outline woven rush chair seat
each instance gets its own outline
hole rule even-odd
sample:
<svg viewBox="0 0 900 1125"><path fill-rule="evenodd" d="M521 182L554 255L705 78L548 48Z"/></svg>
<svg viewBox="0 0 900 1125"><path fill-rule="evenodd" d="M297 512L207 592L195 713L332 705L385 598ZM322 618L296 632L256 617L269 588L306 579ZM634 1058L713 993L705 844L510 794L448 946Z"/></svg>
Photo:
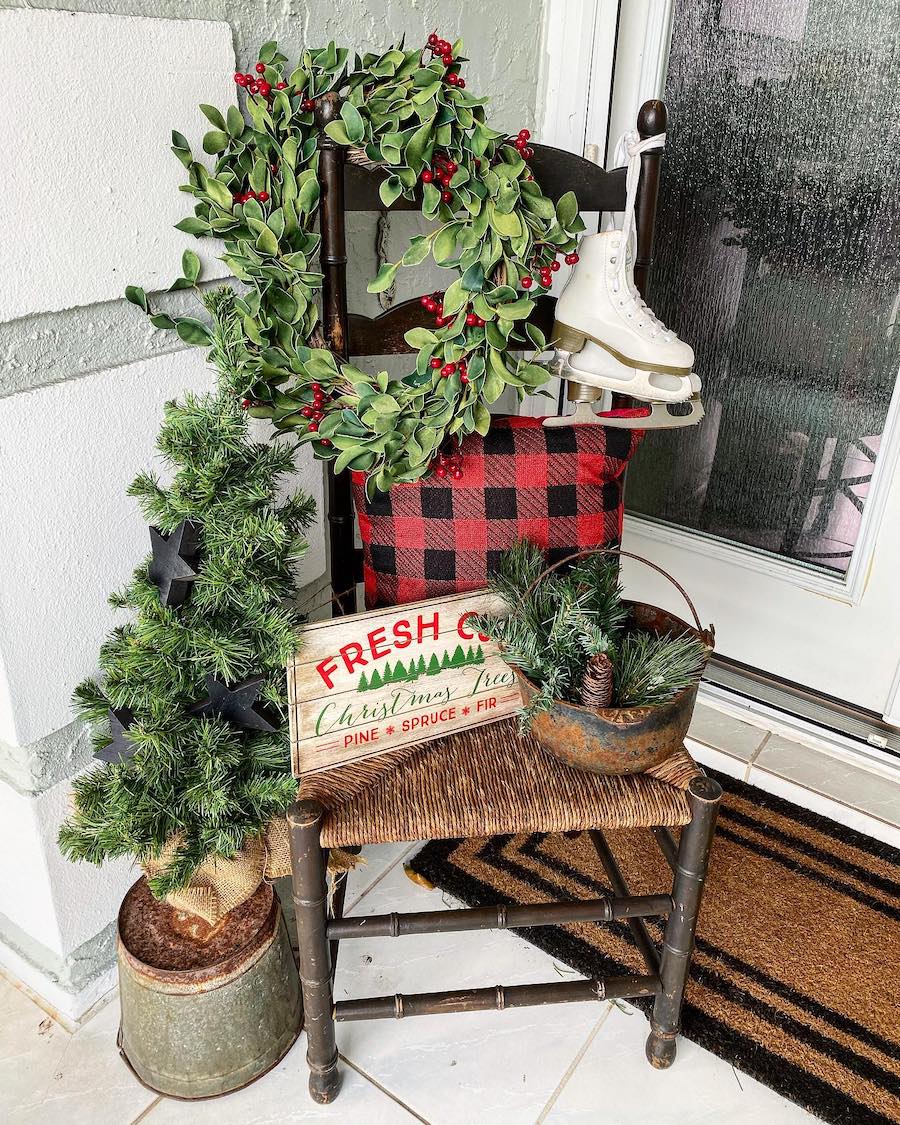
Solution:
<svg viewBox="0 0 900 1125"><path fill-rule="evenodd" d="M686 825L692 817L685 789L701 771L684 749L647 773L627 776L602 776L575 769L546 754L532 737L519 735L515 718L465 731L425 745L406 748L304 780L300 797L318 799L325 807L321 835L323 848L427 839L469 838L503 834Z"/></svg>

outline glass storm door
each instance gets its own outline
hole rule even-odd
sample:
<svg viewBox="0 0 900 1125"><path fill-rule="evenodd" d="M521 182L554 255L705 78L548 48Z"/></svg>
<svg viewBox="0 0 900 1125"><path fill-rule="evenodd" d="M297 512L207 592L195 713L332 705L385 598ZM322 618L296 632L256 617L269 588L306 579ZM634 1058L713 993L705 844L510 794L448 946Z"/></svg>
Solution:
<svg viewBox="0 0 900 1125"><path fill-rule="evenodd" d="M644 50L616 60L611 137L632 121L639 100L661 92L669 105L669 131L663 167L650 305L695 348L707 417L697 428L649 435L628 472L625 545L667 567L694 593L703 617L716 623L720 654L877 713L900 726L900 520L898 367L900 354L900 0L649 0L648 4L622 5L620 39L644 42ZM676 604L635 566L626 572L630 592Z"/></svg>

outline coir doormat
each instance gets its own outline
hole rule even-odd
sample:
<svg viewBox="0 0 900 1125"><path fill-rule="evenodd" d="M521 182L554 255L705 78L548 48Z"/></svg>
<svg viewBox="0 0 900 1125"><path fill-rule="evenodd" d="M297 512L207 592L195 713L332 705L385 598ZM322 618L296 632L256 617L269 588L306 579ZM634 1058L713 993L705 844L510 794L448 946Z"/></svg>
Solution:
<svg viewBox="0 0 900 1125"><path fill-rule="evenodd" d="M683 1034L825 1120L843 1125L900 1122L900 851L744 783L716 774L724 791L683 1016ZM610 888L587 834L573 838L557 835L504 836L486 840L433 842L409 863L415 872L470 905L529 903L592 897ZM581 923L521 930L517 933L585 976L606 976L630 970L646 971L626 924ZM657 893L672 882L669 871L648 831L608 832L608 838L634 893ZM651 934L659 940L662 926L648 919Z"/></svg>

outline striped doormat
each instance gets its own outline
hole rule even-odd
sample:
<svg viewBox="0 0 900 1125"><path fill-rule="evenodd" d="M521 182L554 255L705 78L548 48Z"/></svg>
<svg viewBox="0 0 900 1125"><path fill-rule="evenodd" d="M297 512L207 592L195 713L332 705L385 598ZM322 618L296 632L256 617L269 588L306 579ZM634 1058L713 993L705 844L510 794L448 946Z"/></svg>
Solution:
<svg viewBox="0 0 900 1125"><path fill-rule="evenodd" d="M900 851L739 781L715 773L724 790L683 1018L683 1034L826 1121L848 1125L900 1122ZM571 839L557 835L505 836L488 840L431 842L408 864L415 872L470 905L528 903L591 897L610 889L587 835ZM604 976L630 970L646 971L625 924L581 923L517 931L520 935L585 976ZM648 831L608 832L608 838L634 893L652 893L671 885L671 876ZM654 939L662 935L658 922L647 921Z"/></svg>

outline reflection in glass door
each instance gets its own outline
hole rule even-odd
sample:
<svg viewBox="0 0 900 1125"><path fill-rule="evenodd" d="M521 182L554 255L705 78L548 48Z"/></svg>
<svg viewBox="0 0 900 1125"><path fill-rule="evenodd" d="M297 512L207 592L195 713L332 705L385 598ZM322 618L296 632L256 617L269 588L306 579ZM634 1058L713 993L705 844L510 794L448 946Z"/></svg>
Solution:
<svg viewBox="0 0 900 1125"><path fill-rule="evenodd" d="M676 0L665 94L671 122L660 202L651 301L658 314L694 346L708 418L697 428L650 436L628 475L627 507L637 514L781 557L801 566L843 575L851 559L900 363L898 312L900 233L900 0Z"/></svg>

